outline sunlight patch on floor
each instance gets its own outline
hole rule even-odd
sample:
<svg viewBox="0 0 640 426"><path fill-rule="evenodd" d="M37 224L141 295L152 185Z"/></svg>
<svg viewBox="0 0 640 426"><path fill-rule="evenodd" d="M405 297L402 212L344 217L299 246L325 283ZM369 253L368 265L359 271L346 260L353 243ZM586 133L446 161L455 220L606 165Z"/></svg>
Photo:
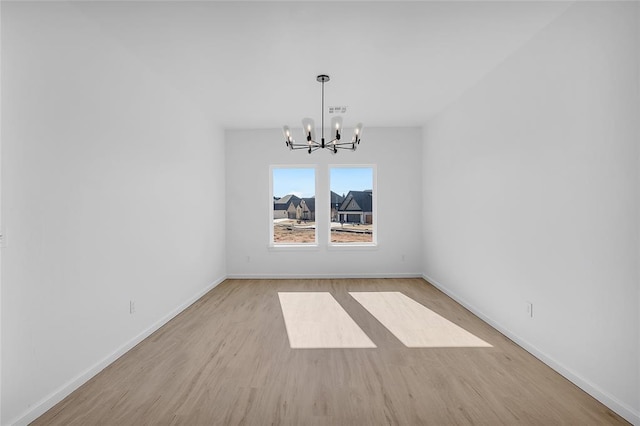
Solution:
<svg viewBox="0 0 640 426"><path fill-rule="evenodd" d="M353 297L397 338L406 346L414 348L449 347L493 347L491 345L450 321L403 294L399 292L350 292L349 294Z"/></svg>
<svg viewBox="0 0 640 426"><path fill-rule="evenodd" d="M291 348L376 348L376 346L329 292L280 292L278 293Z"/></svg>

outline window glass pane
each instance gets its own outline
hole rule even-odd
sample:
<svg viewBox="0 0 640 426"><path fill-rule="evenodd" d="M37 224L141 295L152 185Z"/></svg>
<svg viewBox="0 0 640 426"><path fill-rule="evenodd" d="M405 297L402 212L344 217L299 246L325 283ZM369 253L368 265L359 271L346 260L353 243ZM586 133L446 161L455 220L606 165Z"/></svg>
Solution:
<svg viewBox="0 0 640 426"><path fill-rule="evenodd" d="M272 183L273 207L272 212L273 236L272 243L277 244L299 244L316 243L315 208L315 168L272 168Z"/></svg>
<svg viewBox="0 0 640 426"><path fill-rule="evenodd" d="M331 210L330 214L331 220L331 243L374 243L374 186L374 172L372 167L336 167L330 169Z"/></svg>

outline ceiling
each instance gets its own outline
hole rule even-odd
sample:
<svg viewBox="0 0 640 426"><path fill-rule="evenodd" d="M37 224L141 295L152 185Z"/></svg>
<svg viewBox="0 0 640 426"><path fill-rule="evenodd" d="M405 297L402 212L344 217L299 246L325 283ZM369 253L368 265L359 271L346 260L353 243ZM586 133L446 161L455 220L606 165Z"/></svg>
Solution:
<svg viewBox="0 0 640 426"><path fill-rule="evenodd" d="M216 122L227 128L275 128L285 124L298 127L302 117L309 116L319 122L321 85L316 80L316 74L327 73L332 79L325 85L326 105L349 106L344 118L346 127L360 120L367 126L421 126L431 117L455 100L568 8L572 3L560 2L254 2L181 2L74 2L72 7L96 24L107 36L127 49L153 72L159 74L167 83L183 92L213 116Z"/></svg>

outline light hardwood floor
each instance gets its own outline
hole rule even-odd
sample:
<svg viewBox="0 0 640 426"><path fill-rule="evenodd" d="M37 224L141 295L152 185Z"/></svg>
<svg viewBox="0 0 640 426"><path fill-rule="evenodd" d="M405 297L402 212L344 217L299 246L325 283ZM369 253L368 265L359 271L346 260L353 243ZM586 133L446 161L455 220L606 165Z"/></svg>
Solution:
<svg viewBox="0 0 640 426"><path fill-rule="evenodd" d="M227 280L35 421L34 425L271 425L375 425L392 424L415 425L582 425L627 424L624 420L433 287L420 279L336 279L332 280ZM377 348L335 349L290 349L278 292L329 292L374 343ZM348 293L348 292L400 292L488 343L492 347L407 348Z"/></svg>
<svg viewBox="0 0 640 426"><path fill-rule="evenodd" d="M329 292L278 292L290 347L311 349L326 348L375 348L376 346L335 299Z"/></svg>
<svg viewBox="0 0 640 426"><path fill-rule="evenodd" d="M460 347L491 347L491 345L475 336L449 320L422 305L400 292L350 292L349 294L353 297L397 338L406 346L414 348L429 347L433 348Z"/></svg>

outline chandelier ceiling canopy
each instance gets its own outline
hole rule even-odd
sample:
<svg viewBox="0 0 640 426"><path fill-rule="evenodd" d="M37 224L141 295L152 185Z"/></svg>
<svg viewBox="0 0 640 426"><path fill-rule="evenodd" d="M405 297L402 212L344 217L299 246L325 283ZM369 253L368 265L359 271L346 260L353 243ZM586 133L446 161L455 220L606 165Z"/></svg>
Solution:
<svg viewBox="0 0 640 426"><path fill-rule="evenodd" d="M332 117L330 133L331 140L325 143L324 124L324 84L331 79L328 75L322 74L317 76L317 81L321 83L322 87L321 102L321 138L319 142L316 137L314 121L310 118L305 118L301 121L306 141L299 143L294 139L288 126L283 126L283 132L286 144L291 150L302 149L307 150L309 154L319 149L329 149L333 154L337 153L338 149L346 149L355 151L360 142L360 137L362 133L362 123L358 123L354 129L354 133L350 141L346 142L342 142L342 117L338 116Z"/></svg>

